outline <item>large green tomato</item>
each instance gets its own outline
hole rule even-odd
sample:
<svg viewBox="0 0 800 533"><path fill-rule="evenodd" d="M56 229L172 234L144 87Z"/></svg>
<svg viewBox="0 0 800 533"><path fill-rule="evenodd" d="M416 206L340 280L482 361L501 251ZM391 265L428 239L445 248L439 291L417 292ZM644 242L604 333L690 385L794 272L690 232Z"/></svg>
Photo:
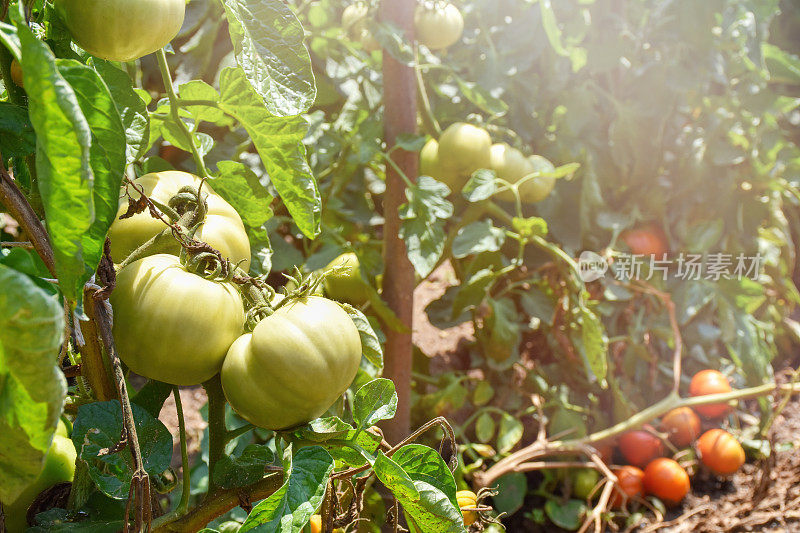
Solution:
<svg viewBox="0 0 800 533"><path fill-rule="evenodd" d="M61 482L71 482L74 476L76 456L76 450L71 440L57 434L53 439L50 449L46 455L43 469L35 481L24 489L14 502L3 506L5 517L5 525L7 533L21 533L27 529L27 523L26 516L28 508L33 502L39 493Z"/></svg>
<svg viewBox="0 0 800 533"><path fill-rule="evenodd" d="M228 348L242 334L245 318L242 298L232 283L211 281L189 272L181 264L177 256L158 254L135 261L119 271L111 298L114 314L113 331L120 357L133 371L146 377L176 385L195 385L210 379L220 370Z"/></svg>
<svg viewBox="0 0 800 533"><path fill-rule="evenodd" d="M532 162L525 157L523 153L505 143L498 143L491 146L491 166L490 168L494 170L498 177L512 184L517 182L524 177L535 171ZM497 198L507 201L514 201L514 194L509 190L505 190L497 194Z"/></svg>
<svg viewBox="0 0 800 533"><path fill-rule="evenodd" d="M443 132L438 142L438 162L441 176L433 176L449 186L452 192L459 192L476 170L483 168L490 168L491 162L491 137L486 130L467 123L454 123Z"/></svg>
<svg viewBox="0 0 800 533"><path fill-rule="evenodd" d="M367 4L362 2L362 3L351 4L344 9L341 23L343 28L348 34L352 40L359 41L367 52L372 52L380 49L380 44L371 33L368 27L369 19L369 8Z"/></svg>
<svg viewBox="0 0 800 533"><path fill-rule="evenodd" d="M361 276L359 261L355 253L349 252L339 256L329 263L324 270L330 270L324 281L325 294L332 299L356 305L364 304L370 299L366 284Z"/></svg>
<svg viewBox="0 0 800 533"><path fill-rule="evenodd" d="M183 23L185 12L186 0L55 0L55 5L75 41L88 52L100 58L115 61L131 61L154 52L168 44L178 33Z"/></svg>
<svg viewBox="0 0 800 533"><path fill-rule="evenodd" d="M221 372L222 383L226 398L238 414L255 425L274 430L284 429L303 424L321 416L349 387L359 368L362 353L359 333L348 314L335 302L321 297L311 296L304 299L292 301L277 309L273 314L259 322L252 333L243 335L230 347Z"/></svg>
<svg viewBox="0 0 800 533"><path fill-rule="evenodd" d="M215 192L208 182L203 185L202 191L207 197L208 212L204 223L195 235L197 239L206 242L235 264L240 262L243 270L248 271L251 256L250 243L241 218L234 208ZM123 197L119 207L117 218L111 226L109 233L112 258L119 263L133 251L166 227L163 222L152 217L147 210L126 219L118 218L127 211L127 198ZM177 171L166 171L144 175L133 181L143 189L147 196L165 204L184 186L200 186L200 178L189 173ZM180 245L177 241L164 252L179 254ZM134 188L129 186L130 195L137 199L139 195Z"/></svg>
<svg viewBox="0 0 800 533"><path fill-rule="evenodd" d="M454 44L460 40L464 27L464 20L459 10L453 5L448 3L441 6L434 6L430 7L419 5L415 12L415 28L417 40L432 50L444 49Z"/></svg>

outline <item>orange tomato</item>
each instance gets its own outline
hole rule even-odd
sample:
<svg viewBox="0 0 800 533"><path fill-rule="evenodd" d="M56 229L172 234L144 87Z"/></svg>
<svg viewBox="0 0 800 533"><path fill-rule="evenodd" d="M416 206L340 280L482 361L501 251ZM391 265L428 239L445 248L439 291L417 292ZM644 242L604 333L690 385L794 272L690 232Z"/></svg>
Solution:
<svg viewBox="0 0 800 533"><path fill-rule="evenodd" d="M641 497L644 495L644 473L641 469L634 466L627 465L620 468L612 470L619 480L609 501L610 505L615 508L619 508L629 499Z"/></svg>
<svg viewBox="0 0 800 533"><path fill-rule="evenodd" d="M688 474L677 462L672 459L666 458L657 458L649 463L644 471L644 487L647 493L654 495L663 501L668 505L674 505L680 502L690 490L690 483Z"/></svg>
<svg viewBox="0 0 800 533"><path fill-rule="evenodd" d="M731 392L732 389L728 380L721 372L715 370L707 369L695 374L692 378L689 388L689 394L692 396L700 396L719 393ZM712 419L722 417L731 411L731 407L725 403L720 403L716 404L712 404L697 406L693 409L704 417Z"/></svg>
<svg viewBox="0 0 800 533"><path fill-rule="evenodd" d="M311 533L321 533L322 527L321 515L313 515L310 520L310 525Z"/></svg>
<svg viewBox="0 0 800 533"><path fill-rule="evenodd" d="M650 223L634 229L625 231L620 236L621 240L629 247L632 254L639 254L649 256L653 255L660 259L668 250L667 240L662 229L656 224Z"/></svg>
<svg viewBox="0 0 800 533"><path fill-rule="evenodd" d="M634 430L623 434L619 439L619 449L626 461L633 465L640 467L644 466L654 459L663 455L664 452L661 440L647 431L641 430Z"/></svg>
<svg viewBox="0 0 800 533"><path fill-rule="evenodd" d="M703 464L716 474L722 476L730 475L737 471L745 462L745 453L743 448L733 435L722 429L711 429L703 434L697 441L697 447L698 453Z"/></svg>
<svg viewBox="0 0 800 533"><path fill-rule="evenodd" d="M680 407L670 411L662 418L661 425L662 431L668 434L671 442L679 447L684 447L689 445L700 435L701 429L701 422L699 418L691 408L685 407Z"/></svg>

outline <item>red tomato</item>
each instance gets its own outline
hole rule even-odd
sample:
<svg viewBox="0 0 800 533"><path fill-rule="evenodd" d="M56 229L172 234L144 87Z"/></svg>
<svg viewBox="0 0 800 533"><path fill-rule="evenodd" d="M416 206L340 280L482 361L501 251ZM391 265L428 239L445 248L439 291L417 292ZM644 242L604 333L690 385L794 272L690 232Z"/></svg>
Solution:
<svg viewBox="0 0 800 533"><path fill-rule="evenodd" d="M639 254L648 256L653 255L660 259L668 250L668 246L666 236L661 228L655 224L650 223L634 229L623 232L620 237L623 242L628 246L633 254Z"/></svg>
<svg viewBox="0 0 800 533"><path fill-rule="evenodd" d="M665 458L659 458L650 462L645 469L644 474L644 487L647 493L651 494L659 498L667 505L674 505L680 502L689 491L690 487L689 477L685 470L673 459Z"/></svg>
<svg viewBox="0 0 800 533"><path fill-rule="evenodd" d="M697 449L703 464L716 474L722 476L726 476L734 473L745 463L745 453L742 447L736 439L729 433L721 429L711 429L703 434L698 440L697 445Z"/></svg>
<svg viewBox="0 0 800 533"><path fill-rule="evenodd" d="M690 396L700 396L720 393L731 392L732 390L728 380L721 372L715 370L707 369L699 372L694 375L690 383L689 392ZM731 407L725 403L696 406L694 410L706 418L718 418L723 416L731 411Z"/></svg>
<svg viewBox="0 0 800 533"><path fill-rule="evenodd" d="M662 418L661 425L662 431L668 434L671 442L679 447L684 447L689 445L700 435L701 429L701 422L699 418L691 408L685 407L680 407L670 411Z"/></svg>
<svg viewBox="0 0 800 533"><path fill-rule="evenodd" d="M619 439L619 449L626 461L636 466L641 467L646 465L655 458L662 456L664 452L661 440L647 431L641 430L634 430L623 434Z"/></svg>
<svg viewBox="0 0 800 533"><path fill-rule="evenodd" d="M612 470L619 480L609 501L611 507L618 508L622 506L627 500L644 496L644 472L640 469L633 466L627 465L620 468Z"/></svg>

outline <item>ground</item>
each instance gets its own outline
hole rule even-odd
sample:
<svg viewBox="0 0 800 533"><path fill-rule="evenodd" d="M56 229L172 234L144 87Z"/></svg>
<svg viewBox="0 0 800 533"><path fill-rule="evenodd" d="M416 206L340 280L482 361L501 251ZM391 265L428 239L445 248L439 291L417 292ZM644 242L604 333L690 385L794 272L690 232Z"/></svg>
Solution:
<svg viewBox="0 0 800 533"><path fill-rule="evenodd" d="M782 451L774 453L770 459L755 463L748 463L729 480L722 481L701 475L694 477L692 490L679 507L670 510L662 522L645 521L637 526L636 532L702 533L743 532L785 533L800 532L800 397L794 397L773 423L770 438ZM441 295L452 280L452 272L445 268L440 268L418 287L415 293L415 307L414 342L432 361L431 368L446 368L456 359L464 360L464 345L473 341L472 330L469 323L442 331L430 324L424 312L426 306ZM198 411L207 401L202 387L182 388L181 393L186 419L189 450L192 455L197 454L205 423ZM508 531L537 531L556 533L558 529L551 525L538 529L519 512L507 523ZM174 399L170 397L161 412L160 418L177 437L177 422ZM177 470L180 466L180 448L176 437L172 464ZM799 359L785 366L796 368L800 363Z"/></svg>

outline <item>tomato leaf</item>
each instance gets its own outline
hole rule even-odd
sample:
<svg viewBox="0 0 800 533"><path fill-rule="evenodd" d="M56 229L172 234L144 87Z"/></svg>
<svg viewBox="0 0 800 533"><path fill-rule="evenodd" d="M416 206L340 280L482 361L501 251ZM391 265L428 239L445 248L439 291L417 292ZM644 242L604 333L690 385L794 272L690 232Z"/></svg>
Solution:
<svg viewBox="0 0 800 533"><path fill-rule="evenodd" d="M306 159L306 149L302 142L309 126L303 117L282 118L271 115L246 79L243 70L236 68L227 68L222 71L220 79L221 93L220 108L239 121L249 134L260 156L270 180L280 196L298 227L305 235L312 238L319 233L321 213L321 200L319 191Z"/></svg>
<svg viewBox="0 0 800 533"><path fill-rule="evenodd" d="M405 470L411 479L415 481L423 481L443 492L458 510L457 493L457 487L453 474L439 453L431 447L419 444L409 444L404 446L392 455L392 460Z"/></svg>
<svg viewBox="0 0 800 533"><path fill-rule="evenodd" d="M592 372L603 388L607 388L606 379L608 363L607 360L608 342L603 325L599 318L596 314L586 307L581 306L579 311L580 331L580 341L575 343L578 348L587 362Z"/></svg>
<svg viewBox="0 0 800 533"><path fill-rule="evenodd" d="M380 378L367 383L358 390L353 401L353 417L359 429L364 429L370 427L379 421L390 419L396 414L398 398L394 384L391 380Z"/></svg>
<svg viewBox="0 0 800 533"><path fill-rule="evenodd" d="M102 402L97 402L80 406L74 423L71 437L79 456L88 466L90 476L102 492L115 499L127 499L134 468L129 446L116 453L109 453L120 441L124 425L120 403L116 400ZM145 470L154 476L169 468L172 454L172 436L163 423L153 417L142 407L135 403L131 405Z"/></svg>
<svg viewBox="0 0 800 533"><path fill-rule="evenodd" d="M322 503L329 477L334 468L334 461L330 454L320 446L311 446L299 449L291 459L287 458L284 462L286 480L280 489L257 505L251 512L239 530L242 533L253 531L260 533L276 532L291 533L301 530Z"/></svg>
<svg viewBox="0 0 800 533"><path fill-rule="evenodd" d="M475 431L477 439L482 443L488 443L494 435L496 426L491 416L488 412L483 412L477 419L475 423Z"/></svg>
<svg viewBox="0 0 800 533"><path fill-rule="evenodd" d="M544 508L547 515L554 524L564 529L572 531L577 530L580 526L584 516L587 510L586 503L579 500L571 499L564 503L554 500L548 500L545 504Z"/></svg>
<svg viewBox="0 0 800 533"><path fill-rule="evenodd" d="M495 228L490 220L483 220L474 222L460 229L457 233L452 245L452 252L455 258L461 258L487 251L492 252L500 250L505 241L505 231L499 228Z"/></svg>
<svg viewBox="0 0 800 533"><path fill-rule="evenodd" d="M522 423L516 418L504 412L501 418L497 438L497 445L499 453L508 453L521 440L524 430Z"/></svg>
<svg viewBox="0 0 800 533"><path fill-rule="evenodd" d="M406 243L408 256L415 269L420 276L425 277L431 272L438 261L444 249L445 242L444 221L450 218L453 214L453 206L446 198L450 192L447 186L428 176L421 176L418 182L415 186L407 188L406 195L408 202L400 207L401 226L399 232L400 236Z"/></svg>
<svg viewBox="0 0 800 533"><path fill-rule="evenodd" d="M513 514L522 507L527 490L527 481L524 473L517 472L512 472L499 478L496 484L496 488L499 492L493 499L494 507L498 513L502 513Z"/></svg>
<svg viewBox="0 0 800 533"><path fill-rule="evenodd" d="M244 72L249 82L264 102L271 115L285 117L298 115L310 109L316 96L316 91L309 53L303 44L304 30L290 7L283 2L264 2L260 0L223 0L237 62Z"/></svg>
<svg viewBox="0 0 800 533"><path fill-rule="evenodd" d="M221 161L217 164L219 171L218 175L211 183L215 191L219 193L225 200L233 206L242 218L244 224L253 228L260 228L272 217L273 213L270 207L273 198L259 181L255 173L248 167L241 163L232 161Z"/></svg>
<svg viewBox="0 0 800 533"><path fill-rule="evenodd" d="M496 173L492 170L480 169L473 173L469 180L462 189L462 195L470 202L477 202L488 199L495 193L497 188L496 181Z"/></svg>
<svg viewBox="0 0 800 533"><path fill-rule="evenodd" d="M243 487L257 482L264 476L266 467L274 461L274 454L266 445L250 444L237 456L223 456L215 466L212 478L215 484L223 488L232 488Z"/></svg>
<svg viewBox="0 0 800 533"><path fill-rule="evenodd" d="M359 332L362 346L362 354L370 363L379 368L383 369L383 351L379 340L372 326L369 321L363 313L354 307L348 304L340 304L350 316Z"/></svg>
<svg viewBox="0 0 800 533"><path fill-rule="evenodd" d="M106 533L123 530L124 525L123 520L95 519L97 520L87 519L84 512L77 513L63 509L54 508L42 513L37 514L35 518L35 526L25 530L29 533Z"/></svg>
<svg viewBox="0 0 800 533"><path fill-rule="evenodd" d="M27 276L6 266L0 265L0 500L13 502L21 491L37 477L43 465L44 455L49 448L67 391L65 379L58 366L57 357L62 340L64 327L63 310L57 299L39 287Z"/></svg>
<svg viewBox="0 0 800 533"><path fill-rule="evenodd" d="M24 157L34 153L36 144L36 136L32 125L28 117L28 113L25 108L6 102L0 102L0 151L4 158L15 158Z"/></svg>

